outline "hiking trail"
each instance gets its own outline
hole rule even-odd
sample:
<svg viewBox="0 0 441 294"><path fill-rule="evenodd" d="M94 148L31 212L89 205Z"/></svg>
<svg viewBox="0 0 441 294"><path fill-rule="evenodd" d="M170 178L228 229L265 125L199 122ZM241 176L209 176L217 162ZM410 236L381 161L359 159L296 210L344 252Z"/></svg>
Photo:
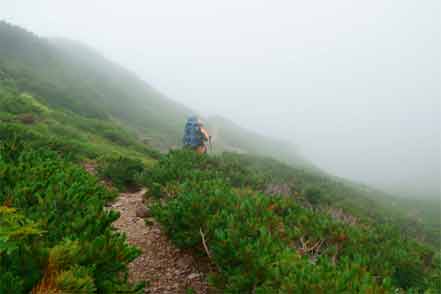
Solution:
<svg viewBox="0 0 441 294"><path fill-rule="evenodd" d="M196 262L192 256L180 250L173 245L164 232L162 232L159 224L152 218L147 218L147 226L144 219L137 216L137 210L143 210L144 204L143 199L146 189L133 193L120 193L118 199L109 207L120 212L120 218L113 223L114 227L127 235L128 243L138 247L143 253L129 265L129 280L132 282L137 282L145 280L149 281L145 289L145 293L184 293L191 288L194 292L189 293L208 293L208 288L205 280L205 274L200 272Z"/></svg>
<svg viewBox="0 0 441 294"><path fill-rule="evenodd" d="M141 255L129 264L129 282L136 282L147 281L145 289L145 293L154 294L171 294L192 293L203 294L210 293L206 280L206 273L208 271L201 268L207 268L197 263L192 255L184 252L172 244L155 219L151 217L148 212L148 203L144 203L144 196L147 189L142 189L136 192L129 192L119 193L119 197L113 202L108 204L107 208L115 210L120 213L120 218L113 223L114 227L127 236L127 242L131 245L135 246L141 250ZM96 176L96 166L92 163L85 163L84 168L88 172ZM136 215L140 215L139 210L144 213L145 219ZM103 184L109 187L110 183L103 182Z"/></svg>

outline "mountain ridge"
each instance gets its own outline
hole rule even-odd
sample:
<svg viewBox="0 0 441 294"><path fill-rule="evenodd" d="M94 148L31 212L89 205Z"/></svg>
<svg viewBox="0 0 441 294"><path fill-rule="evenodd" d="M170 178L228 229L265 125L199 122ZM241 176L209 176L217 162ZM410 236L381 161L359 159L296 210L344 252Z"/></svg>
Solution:
<svg viewBox="0 0 441 294"><path fill-rule="evenodd" d="M28 81L22 81L17 84L21 90L28 91L42 99L46 96L54 97L44 101L56 107L62 107L82 115L119 120L143 137L147 137L153 146L162 150L181 145L181 137L186 118L197 113L188 107L165 96L135 74L114 62L109 60L95 49L78 41L61 38L43 38L16 26L12 26L4 22L0 22L0 42L9 46L0 45L0 68L13 75L17 65L23 70L31 75ZM248 153L252 153L270 156L277 153L284 144L272 143L269 139L244 129L237 125L223 123L215 127L222 127L224 137L229 139L218 138L218 150L222 151L234 148L242 149ZM297 161L302 165L306 165L307 160L303 159L294 149L286 148L284 155L279 157L280 160L287 160L293 164ZM209 125L218 124L219 118L208 118ZM38 54L25 51L32 44L33 49L38 49ZM254 144L249 144L241 138L253 138ZM33 86L37 83L44 84L46 89ZM54 96L62 96L64 105ZM23 49L16 51L12 47L19 47ZM82 108L81 103L88 106ZM67 96L70 100L66 104ZM223 118L223 122L228 121Z"/></svg>
<svg viewBox="0 0 441 294"><path fill-rule="evenodd" d="M134 74L123 67L108 60L94 49L77 41L62 39L47 39L0 21L0 95L9 96L5 104L25 104L14 106L16 117L12 116L10 110L2 113L0 108L0 120L7 121L26 120L40 122L22 129L37 131L44 136L61 136L61 141L79 144L78 148L85 148L93 154L108 153L123 154L132 156L150 165L150 157L158 157L150 148L165 152L171 148L179 148L185 122L188 116L195 113L190 109L164 96ZM249 161L266 161L260 168L287 170L283 163L292 167L293 171L286 172L309 177L310 182L335 191L331 194L336 202L341 201L362 212L363 205L373 199L378 202L380 198L384 198L382 206L391 208L396 201L395 197L384 197L386 193L328 174L301 156L295 146L284 141L265 137L252 131L242 128L235 123L223 117L212 116L206 118L206 125L212 131L214 138L214 153L219 154L225 151L247 154ZM42 115L32 104L33 99L55 111L49 115ZM429 222L435 227L436 212ZM279 165L273 163L268 158L273 158L283 164ZM31 99L25 99L22 93L29 93ZM1 93L2 82L6 93ZM28 112L34 112L32 117Z"/></svg>
<svg viewBox="0 0 441 294"><path fill-rule="evenodd" d="M229 293L405 293L439 293L441 274L439 258L439 218L422 219L415 202L402 205L393 198L369 187L323 173L299 156L295 146L259 135L223 118L208 118L207 124L215 136L215 153L201 155L185 148L159 153L179 146L183 125L190 110L164 99L149 86L122 68L87 50L87 54L67 40L51 45L13 27L0 27L0 293L59 292L109 293L118 292L142 293L152 285L130 283L126 272L141 252L128 244L126 236L114 230L119 214L107 206L119 192L135 191L137 206L146 205L141 214L152 216L179 250L194 252L198 256L205 256L210 279L208 285ZM143 271L143 278L155 283L155 274L162 274L153 263L152 271ZM183 291L193 291L184 285L172 286ZM146 236L137 229L142 243ZM151 250L155 247L146 241L146 248ZM171 265L176 259L166 256ZM147 219L146 226L153 224Z"/></svg>

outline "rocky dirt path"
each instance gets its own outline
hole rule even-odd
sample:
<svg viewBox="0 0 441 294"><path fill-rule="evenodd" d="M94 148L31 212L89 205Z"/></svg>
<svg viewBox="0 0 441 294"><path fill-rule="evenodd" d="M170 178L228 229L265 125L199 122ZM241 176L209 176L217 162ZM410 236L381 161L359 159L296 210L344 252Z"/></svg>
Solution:
<svg viewBox="0 0 441 294"><path fill-rule="evenodd" d="M159 293L163 294L172 293L208 293L205 274L198 270L197 264L192 256L181 251L172 244L160 227L158 223L152 218L147 218L148 226L143 218L148 216L148 210L144 210L143 196L146 190L142 190L134 193L121 193L116 201L110 207L120 212L120 218L114 223L114 227L127 235L128 241L131 245L134 245L141 249L142 254L129 265L129 279L133 282L147 280L150 284L145 288L145 293Z"/></svg>

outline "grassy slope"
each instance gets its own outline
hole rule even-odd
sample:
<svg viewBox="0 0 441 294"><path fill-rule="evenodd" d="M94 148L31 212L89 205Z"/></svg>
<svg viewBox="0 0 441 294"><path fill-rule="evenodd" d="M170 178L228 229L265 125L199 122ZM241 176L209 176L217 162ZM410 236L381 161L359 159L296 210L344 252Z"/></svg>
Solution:
<svg viewBox="0 0 441 294"><path fill-rule="evenodd" d="M182 150L172 152L165 156L147 173L146 182L156 200L152 208L153 214L161 223L178 246L209 255L218 268L211 281L226 293L440 293L439 259L434 259L434 252L412 240L408 240L390 226L361 221L350 224L341 218L330 217L324 204L328 195L303 191L305 184L324 189L326 185L332 184L300 170L294 171L289 167L277 166L277 162L233 154L225 154L215 157L200 156L192 152ZM271 183L275 174L295 182L293 197L272 197L258 192L267 182ZM209 254L201 244L201 236L208 240ZM328 186L327 193L337 189ZM349 187L342 187L343 192Z"/></svg>
<svg viewBox="0 0 441 294"><path fill-rule="evenodd" d="M80 116L74 113L51 108L36 100L32 95L20 93L11 80L3 79L0 83L0 138L8 136L13 131L27 138L31 138L35 144L53 144L55 149L66 149L81 159L90 158L97 158L101 156L126 156L142 160L146 165L150 165L153 161L152 157L156 157L156 152L138 140L134 134L128 131L116 123Z"/></svg>
<svg viewBox="0 0 441 294"><path fill-rule="evenodd" d="M151 143L158 147L164 147L179 143L180 137L180 129L190 111L184 107L166 98L140 80L136 76L107 60L92 50L76 42L61 40L49 40L40 38L19 28L0 23L0 71L5 75L14 80L19 90L31 93L38 100L54 108L70 111L80 115L105 120L116 120L137 131L142 131L144 137L151 138Z"/></svg>
<svg viewBox="0 0 441 294"><path fill-rule="evenodd" d="M19 28L0 22L0 117L2 129L13 126L44 138L54 138L63 143L72 145L83 152L84 157L95 157L102 155L119 154L143 160L149 166L155 154L150 147L162 149L179 144L183 124L190 110L164 97L128 71L110 62L94 51L76 42L63 40L49 40L40 38ZM418 220L421 212L410 217L406 214L411 203L406 206L394 207L395 199L377 191L325 175L297 155L294 147L280 142L275 142L244 130L221 118L210 118L209 124L216 134L216 150L235 150L267 156L271 156L290 165L284 165L274 161L251 156L245 157L246 164L257 170L272 169L275 178L285 178L297 185L318 187L329 201L358 215L374 216L382 220L389 217L400 220L407 227L419 223L415 228L420 228L421 223L429 222L429 228L439 241L439 224L436 211L427 219ZM30 113L35 117L34 122L25 126L20 122ZM23 105L14 105L21 101Z"/></svg>
<svg viewBox="0 0 441 294"><path fill-rule="evenodd" d="M43 39L19 28L0 22L0 74L6 75L15 81L19 90L32 93L36 99L44 102L52 107L61 108L85 116L102 119L112 119L120 122L137 133L157 148L164 149L180 144L183 126L188 115L193 113L193 111L165 97L133 74L121 67L109 61L98 53L78 42L61 39ZM253 134L234 125L218 124L219 119L215 118L212 122L221 129L223 141L219 146L233 146L248 152L267 155L274 154L279 150L281 144ZM291 163L305 162L296 152L294 148L288 147L283 152L282 160L287 160Z"/></svg>
<svg viewBox="0 0 441 294"><path fill-rule="evenodd" d="M425 201L407 200L376 190L364 185L356 184L346 180L324 174L311 169L284 164L276 160L259 156L228 154L237 161L239 165L254 173L258 173L275 182L289 183L293 194L297 192L304 195L311 187L318 191L318 195L321 206L326 206L343 209L345 212L365 220L369 219L381 224L391 223L397 226L408 235L430 244L440 249L441 232L440 203L436 201Z"/></svg>

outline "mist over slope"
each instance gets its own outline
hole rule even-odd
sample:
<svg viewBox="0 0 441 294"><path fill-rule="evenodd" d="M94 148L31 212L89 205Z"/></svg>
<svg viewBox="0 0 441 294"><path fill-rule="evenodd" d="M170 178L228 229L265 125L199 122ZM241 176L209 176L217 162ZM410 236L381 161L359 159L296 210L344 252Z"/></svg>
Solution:
<svg viewBox="0 0 441 294"><path fill-rule="evenodd" d="M213 133L215 146L221 151L233 151L241 153L250 153L263 156L268 156L294 166L301 167L318 169L313 166L313 164L301 156L297 147L292 142L267 137L245 129L243 129L238 125L220 116L213 116L208 118L208 126Z"/></svg>
<svg viewBox="0 0 441 294"><path fill-rule="evenodd" d="M133 74L109 61L94 51L78 42L61 39L44 39L23 30L1 22L0 27L0 67L3 73L16 80L20 90L32 93L39 99L53 107L65 109L87 117L92 117L120 121L135 129L142 131L153 138L155 143L161 145L177 144L181 125L190 111L183 106L163 96Z"/></svg>
<svg viewBox="0 0 441 294"><path fill-rule="evenodd" d="M188 115L193 114L192 110L165 97L132 73L106 59L94 50L78 42L62 39L44 39L17 27L4 23L0 23L0 82L7 84L11 81L17 88L17 94L30 93L29 101L40 104L47 108L50 115L41 119L41 123L37 124L40 131L52 134L56 132L73 137L80 137L82 144L89 142L99 143L95 150L114 149L115 145L136 149L132 156L142 158L143 154L150 154L145 150L146 145L164 151L173 147L179 147L185 121ZM341 202L342 206L351 207L369 215L380 208L393 209L397 204L397 200L372 189L328 176L316 168L299 154L296 147L286 142L267 138L244 129L236 124L221 117L207 117L207 126L212 130L214 152L231 151L274 158L287 164L296 170L287 172L302 176L304 184L321 188L333 204ZM427 207L439 207L439 202L424 204L421 210L413 209L419 205L409 200L407 209L399 209L398 215L406 221L406 227L418 228L430 223L430 230L435 232L434 240L438 240L439 212L432 209L430 214L425 213ZM278 165L272 163L268 165L261 165L260 169L285 170ZM78 129L87 130L86 134L78 134ZM259 161L258 157L251 157L250 162ZM51 114L60 110L62 114Z"/></svg>
<svg viewBox="0 0 441 294"><path fill-rule="evenodd" d="M186 118L195 112L190 109L164 96L134 74L110 61L94 50L79 42L60 38L52 39L41 38L20 28L1 22L0 27L0 68L4 74L15 79L20 90L32 93L41 101L53 107L65 109L87 117L93 117L122 123L138 133L139 137L150 145L163 150L181 145L182 133ZM239 126L228 122L224 118L208 118L210 125L217 134L216 147L218 151L237 149L243 152L271 156L295 165L311 165L301 157L293 146L273 141L245 130Z"/></svg>

